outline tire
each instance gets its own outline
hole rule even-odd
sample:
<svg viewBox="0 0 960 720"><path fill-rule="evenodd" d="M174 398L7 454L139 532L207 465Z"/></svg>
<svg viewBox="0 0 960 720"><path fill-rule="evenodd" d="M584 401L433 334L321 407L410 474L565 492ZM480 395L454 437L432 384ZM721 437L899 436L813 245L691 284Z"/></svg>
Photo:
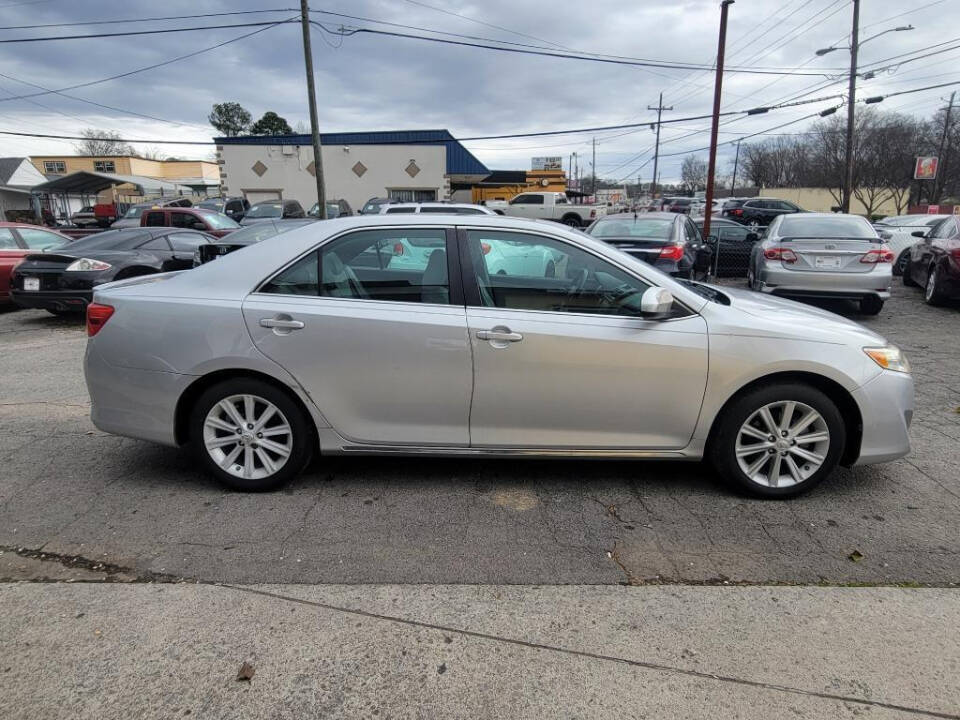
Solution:
<svg viewBox="0 0 960 720"><path fill-rule="evenodd" d="M938 266L934 266L929 270L924 290L924 301L931 306L935 306L942 305L947 299L946 295L943 291L940 280L940 271Z"/></svg>
<svg viewBox="0 0 960 720"><path fill-rule="evenodd" d="M902 275L902 281L904 286L909 287L919 287L919 284L914 280L912 275L913 271L913 266L910 260L909 253L905 260Z"/></svg>
<svg viewBox="0 0 960 720"><path fill-rule="evenodd" d="M845 424L837 406L820 390L802 383L778 383L748 391L729 402L715 422L715 431L710 441L709 452L710 459L719 476L740 491L758 498L783 499L797 496L809 491L831 474L842 456L846 440ZM776 427L782 426L788 403L794 403L785 437L781 434L772 443L769 438L774 436L760 411L766 408ZM820 438L809 442L794 443L791 433L811 410L817 417L807 426L798 429L797 438ZM743 448L750 448L754 443L763 447L758 453L742 454ZM774 483L769 480L775 467L779 468L778 481ZM746 472L756 463L761 463L751 475ZM771 433L762 439L754 432ZM819 465L807 458L820 457ZM738 443L741 450L741 458L737 457Z"/></svg>
<svg viewBox="0 0 960 720"><path fill-rule="evenodd" d="M904 276L904 271L909 260L909 249L906 249L901 252L893 266L892 271L894 276Z"/></svg>
<svg viewBox="0 0 960 720"><path fill-rule="evenodd" d="M581 221L579 217L575 215L567 215L562 218L561 222L565 225L576 228L581 228Z"/></svg>
<svg viewBox="0 0 960 720"><path fill-rule="evenodd" d="M883 307L884 301L876 296L868 296L861 299L859 303L860 312L865 315L875 315L879 314Z"/></svg>
<svg viewBox="0 0 960 720"><path fill-rule="evenodd" d="M234 378L214 385L201 394L191 411L189 427L190 442L196 455L207 471L223 484L232 489L250 492L271 491L287 483L304 469L313 455L315 440L309 417L287 393L269 383L254 378ZM264 422L263 431L269 433L266 439L256 432L258 420ZM222 401L231 403L237 415L231 416ZM252 413L246 409L246 397L254 398ZM272 405L275 412L264 420L265 411ZM245 464L226 462L232 456ZM243 432L229 431L240 425ZM230 443L235 433L242 438ZM274 445L286 451L286 455L276 450ZM234 418L252 422L237 423ZM268 460L276 469L268 468ZM266 448L265 440L272 445Z"/></svg>

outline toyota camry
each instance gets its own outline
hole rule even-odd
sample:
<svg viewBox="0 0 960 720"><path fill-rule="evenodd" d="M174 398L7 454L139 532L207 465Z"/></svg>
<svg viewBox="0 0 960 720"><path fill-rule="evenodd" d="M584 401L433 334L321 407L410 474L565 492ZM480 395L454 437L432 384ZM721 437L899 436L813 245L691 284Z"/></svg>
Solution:
<svg viewBox="0 0 960 720"><path fill-rule="evenodd" d="M94 425L105 431L173 446L191 446L203 467L232 489L274 489L301 472L312 459L331 455L406 454L451 456L708 459L722 477L744 492L780 499L806 491L828 477L837 465L864 465L894 460L909 452L908 430L913 410L913 384L905 357L879 335L839 316L776 297L674 279L609 245L562 225L502 217L423 215L364 215L308 224L185 272L167 273L98 285L88 311L85 368ZM504 246L550 252L551 264L527 264L523 273L492 273L488 263ZM397 247L411 248L395 263Z"/></svg>

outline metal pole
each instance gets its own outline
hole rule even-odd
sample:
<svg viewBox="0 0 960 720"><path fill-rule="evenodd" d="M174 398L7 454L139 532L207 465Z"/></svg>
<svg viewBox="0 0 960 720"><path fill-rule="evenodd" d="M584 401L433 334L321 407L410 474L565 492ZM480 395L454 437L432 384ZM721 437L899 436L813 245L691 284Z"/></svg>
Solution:
<svg viewBox="0 0 960 720"><path fill-rule="evenodd" d="M313 149L314 153L314 164L318 207L320 219L327 219L326 203L320 138L317 111L313 64L310 31L309 5L307 0L301 0L301 18L307 85Z"/></svg>
<svg viewBox="0 0 960 720"><path fill-rule="evenodd" d="M721 4L721 14L719 34L714 98L711 131L707 184L705 199L706 209L703 228L703 236L708 237L710 233L712 200L713 200L719 118L721 102L722 80L724 63L727 20L729 5L733 4L734 0L724 0Z"/></svg>
<svg viewBox="0 0 960 720"><path fill-rule="evenodd" d="M844 189L842 201L842 212L849 214L854 182L854 135L857 69L859 44L859 20L860 0L853 0L853 16L852 39L850 48L851 56L848 97L848 104L845 157L845 170Z"/></svg>
<svg viewBox="0 0 960 720"><path fill-rule="evenodd" d="M592 160L591 164L592 184L592 193L594 197L594 202L596 202L597 179L596 172L596 138L593 136L592 143Z"/></svg>
<svg viewBox="0 0 960 720"><path fill-rule="evenodd" d="M735 197L735 185L737 173L739 156L741 140L738 140L735 158L735 162L733 172L731 183L730 197Z"/></svg>
<svg viewBox="0 0 960 720"><path fill-rule="evenodd" d="M945 169L945 150L947 146L951 116L956 92L951 93L949 105L947 107L943 130L939 146L938 155L938 163L937 174L934 181L934 191L931 200L931 204L939 203L941 190L941 179L944 175Z"/></svg>
<svg viewBox="0 0 960 720"><path fill-rule="evenodd" d="M656 133L655 150L653 174L653 182L650 190L651 198L653 198L659 178L657 170L658 166L659 146L661 120L662 110L673 110L673 106L666 108L663 105L663 95L661 91L659 95L658 106L655 108L648 106L648 110L652 110L656 109L658 114L657 116Z"/></svg>

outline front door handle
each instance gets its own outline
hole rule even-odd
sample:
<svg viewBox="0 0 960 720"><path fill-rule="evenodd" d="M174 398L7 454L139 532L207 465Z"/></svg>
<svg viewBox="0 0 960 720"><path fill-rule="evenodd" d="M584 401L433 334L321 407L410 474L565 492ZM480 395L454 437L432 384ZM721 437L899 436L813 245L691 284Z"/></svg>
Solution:
<svg viewBox="0 0 960 720"><path fill-rule="evenodd" d="M518 342L523 341L523 334L512 332L508 328L498 327L491 330L485 330L477 331L476 335L478 339L501 343Z"/></svg>
<svg viewBox="0 0 960 720"><path fill-rule="evenodd" d="M304 329L305 325L302 321L294 320L291 316L284 314L280 314L272 318L263 318L258 322L261 327L273 329L274 333L279 335L288 334L294 330Z"/></svg>

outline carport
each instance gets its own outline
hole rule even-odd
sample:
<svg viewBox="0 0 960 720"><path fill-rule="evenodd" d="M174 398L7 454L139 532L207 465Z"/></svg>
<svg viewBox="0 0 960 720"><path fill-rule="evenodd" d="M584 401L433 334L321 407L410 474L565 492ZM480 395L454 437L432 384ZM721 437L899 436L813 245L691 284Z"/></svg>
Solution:
<svg viewBox="0 0 960 720"><path fill-rule="evenodd" d="M173 183L146 176L123 175L85 171L78 171L35 186L30 191L38 199L42 207L48 209L59 219L69 219L72 212L71 199L78 200L80 207L96 204L100 193L111 189L110 202L116 203L118 214L122 214L128 205L148 199L172 197L193 194L192 188L187 185Z"/></svg>

